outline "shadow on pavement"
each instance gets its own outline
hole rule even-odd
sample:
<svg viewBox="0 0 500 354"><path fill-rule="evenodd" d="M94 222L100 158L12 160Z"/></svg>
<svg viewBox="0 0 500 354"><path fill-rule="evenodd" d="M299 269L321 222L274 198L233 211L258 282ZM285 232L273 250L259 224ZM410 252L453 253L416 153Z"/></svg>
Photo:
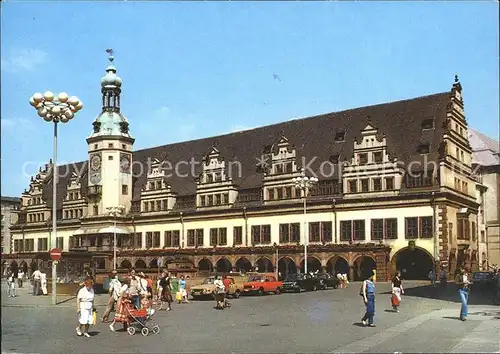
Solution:
<svg viewBox="0 0 500 354"><path fill-rule="evenodd" d="M365 327L365 325L364 324L360 322L355 322L357 323L353 323L353 326L361 327Z"/></svg>
<svg viewBox="0 0 500 354"><path fill-rule="evenodd" d="M460 298L458 292L458 287L453 283L449 283L446 285L437 284L434 288L432 285L422 285L404 288L404 296L408 296L425 298L449 301L456 303L460 303ZM492 291L476 289L471 289L468 302L469 305L493 305L493 297L494 295ZM381 294L392 294L388 291Z"/></svg>
<svg viewBox="0 0 500 354"><path fill-rule="evenodd" d="M446 319L455 320L459 321L460 319L460 317L456 316L458 317L444 316L441 318Z"/></svg>
<svg viewBox="0 0 500 354"><path fill-rule="evenodd" d="M61 301L59 301L57 303L57 305L63 304L75 299L77 297L75 296Z"/></svg>

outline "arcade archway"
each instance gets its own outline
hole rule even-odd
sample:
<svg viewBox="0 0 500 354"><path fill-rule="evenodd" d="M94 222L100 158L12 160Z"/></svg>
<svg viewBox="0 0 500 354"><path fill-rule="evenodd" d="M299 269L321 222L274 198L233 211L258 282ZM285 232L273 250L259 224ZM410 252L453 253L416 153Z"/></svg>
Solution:
<svg viewBox="0 0 500 354"><path fill-rule="evenodd" d="M132 265L130 261L128 260L123 260L120 264L120 268L123 269L131 269L132 267Z"/></svg>
<svg viewBox="0 0 500 354"><path fill-rule="evenodd" d="M297 273L297 267L294 261L288 257L284 257L278 261L278 270L282 278L285 279L288 275Z"/></svg>
<svg viewBox="0 0 500 354"><path fill-rule="evenodd" d="M158 268L158 260L159 259L155 258L154 259L150 261L149 266L149 268Z"/></svg>
<svg viewBox="0 0 500 354"><path fill-rule="evenodd" d="M260 258L256 263L256 270L261 273L269 273L274 272L274 266L271 261L267 258L263 257L264 258Z"/></svg>
<svg viewBox="0 0 500 354"><path fill-rule="evenodd" d="M354 280L357 281L363 280L367 279L370 275L376 268L376 263L374 259L368 256L361 256L354 260Z"/></svg>
<svg viewBox="0 0 500 354"><path fill-rule="evenodd" d="M321 272L322 268L321 263L317 258L310 256L308 257L307 258L307 272L309 273L313 272L313 273L317 272ZM304 268L305 263L303 258L300 264L300 267L303 273L305 270L305 266Z"/></svg>
<svg viewBox="0 0 500 354"><path fill-rule="evenodd" d="M348 261L342 257L338 256L339 257L334 257L329 259L327 263L327 272L334 275L341 274L347 274L349 277L349 268Z"/></svg>
<svg viewBox="0 0 500 354"><path fill-rule="evenodd" d="M231 263L228 259L224 258L220 258L216 263L216 271L220 273L228 273L231 271L232 267Z"/></svg>
<svg viewBox="0 0 500 354"><path fill-rule="evenodd" d="M236 271L245 273L251 271L252 267L252 265L250 261L248 259L244 258L240 258L236 261L235 265Z"/></svg>
<svg viewBox="0 0 500 354"><path fill-rule="evenodd" d="M25 274L27 274L28 270L28 266L26 262L24 261L23 260L20 264L19 272L20 271L21 271Z"/></svg>
<svg viewBox="0 0 500 354"><path fill-rule="evenodd" d="M212 272L213 268L213 266L211 262L208 259L204 258L199 261L198 266L199 271L204 272Z"/></svg>
<svg viewBox="0 0 500 354"><path fill-rule="evenodd" d="M413 249L406 247L396 253L393 257L393 261L396 265L396 269L400 271L403 279L412 280L427 280L430 270L434 268L434 262L432 256L428 252L423 249L416 247Z"/></svg>
<svg viewBox="0 0 500 354"><path fill-rule="evenodd" d="M135 263L135 268L138 269L143 269L147 268L146 262L144 260L140 259L138 259Z"/></svg>

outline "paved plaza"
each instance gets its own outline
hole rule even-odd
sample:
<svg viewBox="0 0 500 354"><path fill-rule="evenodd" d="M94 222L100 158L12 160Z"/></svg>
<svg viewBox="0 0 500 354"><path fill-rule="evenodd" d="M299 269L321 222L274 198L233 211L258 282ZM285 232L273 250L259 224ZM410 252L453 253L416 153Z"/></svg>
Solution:
<svg viewBox="0 0 500 354"><path fill-rule="evenodd" d="M376 328L361 327L360 321L364 308L358 294L360 283L353 283L349 289L342 289L293 294L245 297L232 301L233 306L223 311L215 311L213 301L193 301L188 304L175 304L172 311L156 313L152 320L161 327L161 334L144 337L139 334L132 336L120 331L112 333L104 323L91 328L93 336L88 339L75 336L76 319L75 300L64 301L56 307L50 306L50 297L33 297L28 294L29 288L21 289L19 298L6 298L6 287L2 282L2 353L163 353L167 352L250 353L290 352L319 353L367 352L496 352L500 352L498 337L500 330L500 307L491 305L490 298L476 294L472 295L467 322L458 321L459 306L455 286L451 283L446 290L433 291L426 283L407 283L407 294L404 298L400 314L390 311L389 295L390 283L377 283ZM100 315L104 310L105 295L99 295L96 301Z"/></svg>

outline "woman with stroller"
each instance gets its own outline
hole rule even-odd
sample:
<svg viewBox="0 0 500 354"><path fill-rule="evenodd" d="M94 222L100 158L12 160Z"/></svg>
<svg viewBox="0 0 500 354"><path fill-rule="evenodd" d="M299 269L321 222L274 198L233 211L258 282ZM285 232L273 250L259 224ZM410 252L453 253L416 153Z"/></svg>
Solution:
<svg viewBox="0 0 500 354"><path fill-rule="evenodd" d="M123 282L122 286L119 293L119 297L117 303L114 317L113 322L109 325L109 329L113 332L115 332L114 326L116 322L125 322L128 316L125 305L126 303L131 301L129 293L130 283L130 278L126 278Z"/></svg>

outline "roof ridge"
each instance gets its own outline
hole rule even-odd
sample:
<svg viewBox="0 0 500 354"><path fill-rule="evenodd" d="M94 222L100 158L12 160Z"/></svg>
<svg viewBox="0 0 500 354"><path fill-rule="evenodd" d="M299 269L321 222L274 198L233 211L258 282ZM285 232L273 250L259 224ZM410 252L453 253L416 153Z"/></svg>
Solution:
<svg viewBox="0 0 500 354"><path fill-rule="evenodd" d="M134 153L152 149L159 148L167 146L171 146L193 142L214 139L216 138L234 135L242 132L246 132L256 130L267 129L271 127L292 122L303 121L310 119L319 118L335 114L344 114L348 112L387 105L389 105L411 101L415 101L423 99L427 99L433 96L448 95L450 92L441 92L437 93L394 101L384 102L370 105L351 108L343 110L324 113L311 116L302 117L296 118L257 127L234 132L215 135L199 138L188 140L149 147L137 150L134 150Z"/></svg>

